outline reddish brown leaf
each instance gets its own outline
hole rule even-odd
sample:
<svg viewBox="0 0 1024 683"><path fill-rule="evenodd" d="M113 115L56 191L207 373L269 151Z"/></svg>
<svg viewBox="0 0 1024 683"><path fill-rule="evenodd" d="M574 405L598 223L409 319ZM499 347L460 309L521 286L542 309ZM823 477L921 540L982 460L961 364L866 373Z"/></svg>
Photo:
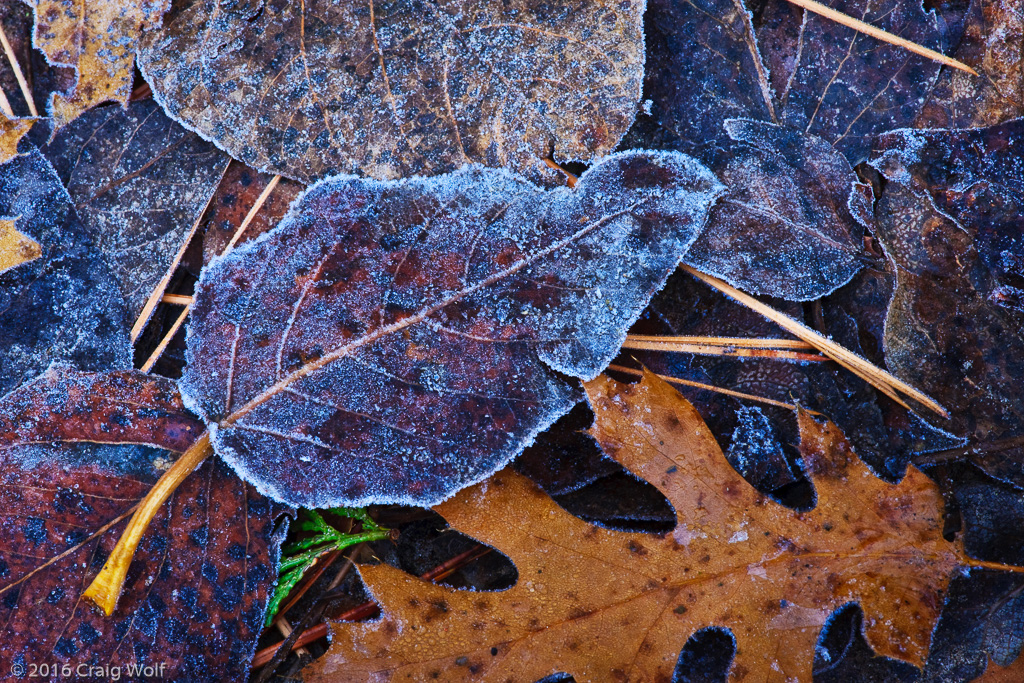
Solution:
<svg viewBox="0 0 1024 683"><path fill-rule="evenodd" d="M180 452L188 448L204 430L202 424L184 409L174 381L133 371L98 373L83 373L58 365L0 400L0 451L17 448L24 445L82 441L113 444L144 444Z"/></svg>
<svg viewBox="0 0 1024 683"><path fill-rule="evenodd" d="M468 167L450 176L393 183L341 178L315 185L276 230L212 263L197 288L189 332L189 363L182 380L183 397L207 420L217 452L269 496L312 508L375 501L434 503L503 466L579 399L578 384L564 376L591 378L615 355L628 326L671 272L696 235L721 188L708 171L684 155L638 152L612 156L583 175L574 189L544 191L504 171Z"/></svg>
<svg viewBox="0 0 1024 683"><path fill-rule="evenodd" d="M607 453L666 494L679 517L675 529L662 537L597 529L567 514L523 478L507 470L436 508L454 527L504 552L516 563L520 578L514 587L496 594L458 591L419 580L387 565L360 566L365 583L381 604L384 617L376 622L334 625L331 649L306 680L535 680L561 671L580 681L670 681L682 640L699 629L714 625L732 630L738 647L731 675L737 680L810 680L815 640L834 609L855 600L862 605L867 640L880 654L922 665L949 580L961 556L942 536L942 501L936 486L913 467L898 486L873 477L835 427L801 414L801 455L818 492L815 509L798 514L760 495L730 467L694 408L666 384L649 373L640 385L621 385L602 377L586 386L597 420L592 432Z"/></svg>
<svg viewBox="0 0 1024 683"><path fill-rule="evenodd" d="M1024 158L1024 123L1017 121L993 127L960 131L898 131L879 138L879 152L872 162L889 180L877 206L881 240L896 264L897 280L885 327L886 361L896 374L935 397L952 412L951 430L972 440L972 458L993 475L1023 484L1020 464L1024 459L1024 399L1019 386L1024 373L1024 241L1021 230L1021 216L1024 212L1024 179L1020 171Z"/></svg>
<svg viewBox="0 0 1024 683"><path fill-rule="evenodd" d="M488 2L468 0L423 3L291 2L227 6L213 0L179 2L161 30L148 36L138 61L157 98L171 115L253 167L309 182L343 171L387 179L449 172L470 161L510 168L534 180L561 181L542 161L552 154L557 161L589 161L612 151L632 121L641 90L644 56L642 26L644 3L638 0L582 0L569 4Z"/></svg>

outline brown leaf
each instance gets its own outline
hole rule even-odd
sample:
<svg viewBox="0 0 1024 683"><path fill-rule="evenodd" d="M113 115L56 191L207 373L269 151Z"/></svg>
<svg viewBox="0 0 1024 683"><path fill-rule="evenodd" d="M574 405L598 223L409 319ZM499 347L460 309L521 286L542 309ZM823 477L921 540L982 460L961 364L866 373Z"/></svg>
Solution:
<svg viewBox="0 0 1024 683"><path fill-rule="evenodd" d="M713 625L731 629L738 647L731 674L738 680L810 680L816 637L834 609L857 600L864 611L866 637L879 654L922 665L958 554L942 537L942 502L936 486L913 467L898 486L873 478L836 428L801 414L801 453L817 492L817 506L798 514L761 496L730 467L694 408L666 384L649 373L639 385L621 385L602 377L586 386L597 420L592 432L606 452L665 493L679 516L674 532L660 536L605 531L569 516L524 479L507 470L436 508L454 527L505 553L518 565L518 585L500 593L459 592L416 579L386 565L359 567L366 585L381 603L385 618L371 623L335 624L330 652L315 665L313 680L430 680L535 680L562 670L579 681L670 680L682 639L699 629Z"/></svg>
<svg viewBox="0 0 1024 683"><path fill-rule="evenodd" d="M935 87L915 123L916 128L962 128L994 125L1024 116L1024 4L1021 0L972 0L967 15L963 38L953 56L977 70L981 76L974 76L955 69L947 69L941 74Z"/></svg>
<svg viewBox="0 0 1024 683"><path fill-rule="evenodd" d="M684 155L638 152L613 155L583 175L574 189L542 190L508 172L472 166L445 177L389 182L339 178L314 185L277 229L213 262L200 281L190 319L188 364L181 382L185 402L207 420L216 451L262 491L280 500L312 508L386 502L434 503L503 466L579 399L578 378L594 377L618 350L628 327L673 270L703 224L709 206L723 189L706 169Z"/></svg>
<svg viewBox="0 0 1024 683"><path fill-rule="evenodd" d="M78 77L74 89L67 93L53 93L49 103L49 109L57 128L65 126L91 107L112 100L126 106L133 82L135 54L142 31L157 26L170 4L170 0L92 0L85 2L70 0L26 0L34 8L35 18L34 45L45 54L50 64L73 68Z"/></svg>
<svg viewBox="0 0 1024 683"><path fill-rule="evenodd" d="M1024 123L1016 121L988 128L958 131L898 131L881 137L873 163L889 180L877 206L880 238L896 266L896 284L885 327L886 362L897 375L933 396L953 413L949 430L971 439L971 458L993 475L1022 485L1020 462L1024 461L1024 399L1019 386L1024 373L1024 245L1019 219L1024 211L1024 181L1019 170L1024 160Z"/></svg>
<svg viewBox="0 0 1024 683"><path fill-rule="evenodd" d="M34 124L33 120L16 118L12 120L0 112L0 164L3 164L17 156L18 143L27 134Z"/></svg>
<svg viewBox="0 0 1024 683"><path fill-rule="evenodd" d="M132 358L121 294L105 263L93 249L91 236L76 216L70 198L50 164L35 149L0 166L0 218L17 218L17 230L39 245L40 257L0 273L0 396L42 372L54 362L67 362L81 370L130 369Z"/></svg>
<svg viewBox="0 0 1024 683"><path fill-rule="evenodd" d="M94 237L95 247L117 280L127 305L129 321L136 321L155 286L172 266L195 227L229 162L229 158L213 146L169 119L151 99L122 106L112 105L91 110L55 134L41 149L66 186L82 222Z"/></svg>
<svg viewBox="0 0 1024 683"><path fill-rule="evenodd" d="M41 249L39 244L30 237L18 231L16 227L16 220L0 219L0 273L41 257Z"/></svg>
<svg viewBox="0 0 1024 683"><path fill-rule="evenodd" d="M782 127L754 121L729 120L724 126L734 144L731 156L713 169L731 190L712 210L707 226L684 259L686 263L749 291L792 300L812 300L827 294L851 279L864 263L862 240L865 227L873 224L870 189L860 183L845 158L823 140Z"/></svg>
<svg viewBox="0 0 1024 683"><path fill-rule="evenodd" d="M280 2L226 6L213 0L190 0L170 15L162 30L146 37L139 63L156 96L171 115L252 167L309 182L340 172L388 178L447 173L470 161L509 168L535 180L560 181L541 161L553 153L557 161L589 161L612 151L631 123L640 94L643 69L642 2L635 0L587 0L565 5L450 0L439 3Z"/></svg>
<svg viewBox="0 0 1024 683"><path fill-rule="evenodd" d="M147 445L182 452L204 431L202 423L185 411L174 381L131 370L102 373L83 373L59 365L7 395L0 402L0 452L25 445L83 441L116 444L130 443Z"/></svg>

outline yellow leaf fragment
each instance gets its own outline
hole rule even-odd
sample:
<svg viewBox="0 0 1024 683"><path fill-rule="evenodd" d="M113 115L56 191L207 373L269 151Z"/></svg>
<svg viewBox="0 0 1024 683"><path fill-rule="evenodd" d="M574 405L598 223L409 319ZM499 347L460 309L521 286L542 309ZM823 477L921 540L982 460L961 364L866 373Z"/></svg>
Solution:
<svg viewBox="0 0 1024 683"><path fill-rule="evenodd" d="M130 96L134 73L135 54L143 31L158 26L170 5L169 0L90 0L86 2L71 0L33 0L35 15L34 43L46 56L50 64L74 68L79 78L73 90L68 94L55 93L51 100L51 113L55 120L55 129L59 129L93 106L112 100L124 105Z"/></svg>
<svg viewBox="0 0 1024 683"><path fill-rule="evenodd" d="M0 219L0 274L11 269L40 257L42 252L40 244L26 235L18 231L15 227L16 220Z"/></svg>
<svg viewBox="0 0 1024 683"><path fill-rule="evenodd" d="M16 118L12 119L0 114L0 165L14 158L18 154L17 149L19 142L28 132L34 123L33 119L20 119Z"/></svg>

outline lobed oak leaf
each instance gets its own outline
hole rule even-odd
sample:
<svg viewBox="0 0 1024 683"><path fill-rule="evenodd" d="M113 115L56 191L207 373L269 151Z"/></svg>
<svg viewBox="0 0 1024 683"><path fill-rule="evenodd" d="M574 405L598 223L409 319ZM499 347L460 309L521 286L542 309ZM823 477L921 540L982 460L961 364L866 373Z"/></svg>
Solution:
<svg viewBox="0 0 1024 683"><path fill-rule="evenodd" d="M20 141L29 131L34 124L34 120L18 118L12 119L0 112L0 164L5 163L18 155L17 147Z"/></svg>
<svg viewBox="0 0 1024 683"><path fill-rule="evenodd" d="M40 252L37 258L0 273L0 396L42 372L54 362L70 363L80 370L126 369L131 367L132 358L122 296L106 265L93 248L92 236L75 214L70 197L50 164L36 149L0 166L0 218L15 219L18 232L37 244Z"/></svg>
<svg viewBox="0 0 1024 683"><path fill-rule="evenodd" d="M167 113L252 167L309 183L339 171L384 179L445 173L471 162L506 167L536 181L560 179L540 161L551 154L558 161L590 161L611 152L631 124L640 95L643 70L642 0L583 0L570 4L481 2L472 0L402 3L327 2L315 0L299 3L265 1L227 6L214 0L179 2L161 30L146 36L138 64Z"/></svg>
<svg viewBox="0 0 1024 683"><path fill-rule="evenodd" d="M77 77L73 90L66 93L54 93L50 98L49 109L57 129L63 127L94 106L112 100L124 105L128 103L134 76L135 55L142 31L158 26L163 14L170 8L171 0L92 0L82 3L71 0L25 0L33 8L35 21L33 43L44 54L51 65L72 67Z"/></svg>
<svg viewBox="0 0 1024 683"><path fill-rule="evenodd" d="M672 388L648 372L640 385L623 385L601 376L586 386L597 419L591 432L608 454L664 492L676 511L677 523L673 531L659 536L601 530L567 514L524 478L506 470L435 508L455 528L507 554L518 567L519 583L501 593L463 592L431 584L386 565L359 566L364 582L381 605L384 618L371 623L334 623L331 650L314 665L312 680L535 680L562 671L580 681L671 680L682 640L699 629L714 626L732 629L738 649L731 670L734 680L810 680L816 638L834 609L858 601L865 615L865 634L877 653L922 666L947 585L962 556L942 535L942 498L935 484L913 467L897 486L875 478L856 457L837 428L800 413L801 454L818 496L814 509L797 513L761 495L732 469L695 409Z"/></svg>
<svg viewBox="0 0 1024 683"><path fill-rule="evenodd" d="M580 398L576 378L594 377L618 351L627 328L670 274L703 225L709 206L723 189L711 174L689 157L669 153L635 152L611 156L582 175L576 187L545 191L508 172L471 166L445 177L388 182L341 177L314 185L275 230L211 263L198 284L188 332L188 363L180 383L185 402L207 421L215 451L268 496L307 508L380 502L435 503L502 467Z"/></svg>
<svg viewBox="0 0 1024 683"><path fill-rule="evenodd" d="M244 680L260 633L285 527L276 528L281 509L233 475L223 462L208 461L184 482L151 523L136 552L121 599L110 618L80 598L83 590L96 575L137 505L174 458L165 448L183 450L202 432L202 424L185 411L173 381L136 372L80 373L58 368L0 399L0 526L0 614L0 671L53 681L107 676L114 669L127 680L160 679L183 682ZM130 667L155 667L147 673Z"/></svg>
<svg viewBox="0 0 1024 683"><path fill-rule="evenodd" d="M888 180L877 206L879 238L896 267L896 284L885 323L886 361L895 374L932 395L950 409L952 417L947 429L971 440L969 458L992 475L1021 487L1024 449L1021 444L1024 404L1019 387L1024 371L1024 242L1020 227L1024 193L1024 122L1017 120L989 128L943 131L895 131L879 138L877 151L871 162Z"/></svg>

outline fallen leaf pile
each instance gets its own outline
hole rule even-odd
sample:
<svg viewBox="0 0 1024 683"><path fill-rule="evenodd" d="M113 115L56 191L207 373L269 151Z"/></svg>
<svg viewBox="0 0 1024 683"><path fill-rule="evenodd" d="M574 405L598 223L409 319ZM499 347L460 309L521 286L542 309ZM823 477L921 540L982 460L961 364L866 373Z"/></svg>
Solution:
<svg viewBox="0 0 1024 683"><path fill-rule="evenodd" d="M829 0L824 8L801 0L421 0L361 3L350 0L0 0L0 637L0 679L223 681L315 680L646 681L691 680L1016 680L1024 636L1024 133L1024 6L1020 0Z"/></svg>

